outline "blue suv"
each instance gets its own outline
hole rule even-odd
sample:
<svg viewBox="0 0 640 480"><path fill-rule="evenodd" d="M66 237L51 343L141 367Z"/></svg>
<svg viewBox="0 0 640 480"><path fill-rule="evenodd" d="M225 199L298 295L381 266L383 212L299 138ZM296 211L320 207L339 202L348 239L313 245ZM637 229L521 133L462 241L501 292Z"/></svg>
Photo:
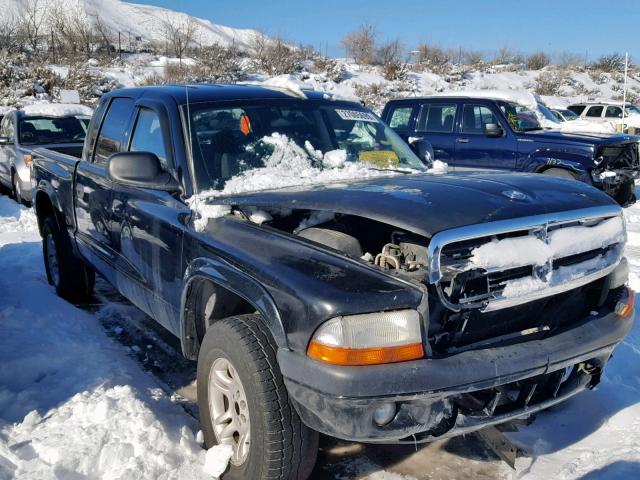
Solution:
<svg viewBox="0 0 640 480"><path fill-rule="evenodd" d="M522 105L505 100L485 98L435 96L431 97L391 100L385 106L381 117L425 160L435 159L448 163L452 170L502 170L539 173L581 180L606 192L625 207L635 202L635 179L640 173L640 137L631 135L607 135L567 133L543 129L534 112Z"/></svg>

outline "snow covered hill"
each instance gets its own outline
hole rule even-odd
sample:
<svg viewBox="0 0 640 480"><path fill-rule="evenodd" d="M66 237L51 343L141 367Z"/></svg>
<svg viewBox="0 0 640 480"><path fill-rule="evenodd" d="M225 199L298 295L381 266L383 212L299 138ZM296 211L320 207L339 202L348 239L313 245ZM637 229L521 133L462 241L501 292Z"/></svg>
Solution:
<svg viewBox="0 0 640 480"><path fill-rule="evenodd" d="M63 4L66 11L76 9L92 21L99 14L101 23L114 33L121 33L124 45L128 45L130 37L135 41L136 37L141 37L137 44L142 44L152 41L164 42L162 27L164 22L168 21L176 25L184 24L190 16L184 13L155 6L143 5L116 0L64 0ZM196 43L206 45L216 43L227 46L234 45L241 48L248 48L259 33L254 30L244 29L237 29L215 24L202 18L191 17L196 25ZM0 11L0 21L5 17L12 15L18 15L25 10L28 0L2 0L3 7ZM37 0L38 11L44 13L60 0Z"/></svg>

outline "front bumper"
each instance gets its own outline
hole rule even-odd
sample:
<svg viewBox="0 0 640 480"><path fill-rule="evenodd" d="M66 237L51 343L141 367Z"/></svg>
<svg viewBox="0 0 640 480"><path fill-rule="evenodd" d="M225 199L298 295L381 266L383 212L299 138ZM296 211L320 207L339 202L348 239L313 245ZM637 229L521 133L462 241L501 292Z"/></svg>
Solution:
<svg viewBox="0 0 640 480"><path fill-rule="evenodd" d="M600 374L615 347L633 327L634 315L622 319L610 311L587 318L579 325L550 337L512 345L467 351L443 358L432 358L395 364L361 367L344 367L321 363L300 354L284 349L278 350L278 359L288 392L304 423L311 428L325 434L346 440L370 442L422 442L466 433L516 418L524 417L558 403L598 383ZM389 423L379 427L373 420L374 410L387 402L395 403L397 413ZM470 404L482 398L489 398L489 404L474 409ZM550 389L553 394L542 395L542 389ZM506 401L515 390L517 398ZM536 394L534 384L541 387Z"/></svg>

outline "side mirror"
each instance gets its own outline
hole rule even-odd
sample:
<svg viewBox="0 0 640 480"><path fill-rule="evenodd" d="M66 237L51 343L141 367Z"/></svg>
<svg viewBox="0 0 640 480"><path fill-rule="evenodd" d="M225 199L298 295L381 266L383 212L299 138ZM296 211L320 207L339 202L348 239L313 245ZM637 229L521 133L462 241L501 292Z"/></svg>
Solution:
<svg viewBox="0 0 640 480"><path fill-rule="evenodd" d="M489 123L484 125L484 132L486 136L491 137L501 137L504 133L502 128L497 124L493 123Z"/></svg>
<svg viewBox="0 0 640 480"><path fill-rule="evenodd" d="M108 178L115 183L133 187L146 188L170 192L174 192L179 190L178 184L170 174L162 170L161 162L155 154L147 152L124 152L111 155L108 160L107 169Z"/></svg>
<svg viewBox="0 0 640 480"><path fill-rule="evenodd" d="M0 145L8 145L11 141L10 137L4 136L0 136Z"/></svg>

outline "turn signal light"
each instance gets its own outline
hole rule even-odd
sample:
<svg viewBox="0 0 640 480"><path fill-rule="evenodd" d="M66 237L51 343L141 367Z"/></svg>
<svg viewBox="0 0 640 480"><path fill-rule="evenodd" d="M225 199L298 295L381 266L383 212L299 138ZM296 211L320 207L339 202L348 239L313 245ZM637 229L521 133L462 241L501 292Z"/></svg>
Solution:
<svg viewBox="0 0 640 480"><path fill-rule="evenodd" d="M328 363L349 366L377 365L380 364L395 363L424 358L424 351L421 343L400 346L356 349L328 346L312 341L309 346L308 350L308 354L311 358Z"/></svg>
<svg viewBox="0 0 640 480"><path fill-rule="evenodd" d="M372 365L401 362L423 358L424 354L421 331L420 316L416 310L399 310L395 311L378 312L335 317L327 321L318 328L310 342L307 351L308 356L316 360L328 363L347 366Z"/></svg>
<svg viewBox="0 0 640 480"><path fill-rule="evenodd" d="M620 317L625 318L632 314L634 310L635 298L635 292L631 288L627 287L627 295L626 299L619 301L615 309L616 314Z"/></svg>
<svg viewBox="0 0 640 480"><path fill-rule="evenodd" d="M33 160L32 155L28 154L24 154L23 157L24 162L27 167L30 167L32 163Z"/></svg>

